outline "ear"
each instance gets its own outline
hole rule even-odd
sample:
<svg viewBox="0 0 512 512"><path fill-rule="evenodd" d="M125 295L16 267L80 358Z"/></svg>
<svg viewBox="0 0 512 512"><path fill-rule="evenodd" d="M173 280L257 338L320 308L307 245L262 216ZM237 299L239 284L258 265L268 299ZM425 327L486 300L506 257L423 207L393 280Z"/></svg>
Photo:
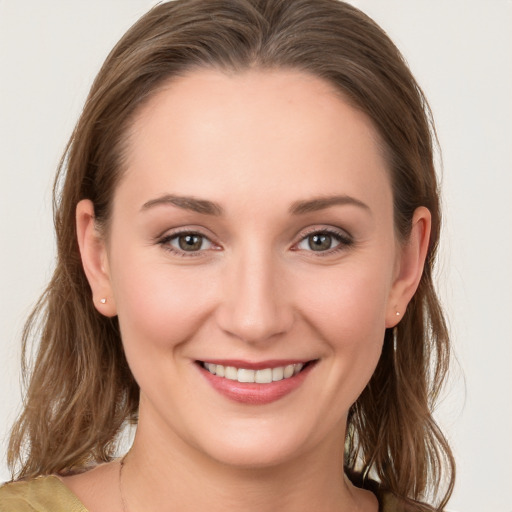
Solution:
<svg viewBox="0 0 512 512"><path fill-rule="evenodd" d="M388 303L388 309L386 317L386 327L391 328L397 325L405 312L407 305L412 298L417 289L422 275L429 244L431 227L431 215L429 210L424 207L420 207L415 210L412 221L412 226L409 239L399 250L394 280Z"/></svg>
<svg viewBox="0 0 512 512"><path fill-rule="evenodd" d="M92 292L94 306L102 314L109 317L115 316L117 312L111 285L106 245L104 240L99 232L95 223L94 210L94 204L89 200L81 200L78 204L76 210L76 223L78 243L83 267Z"/></svg>

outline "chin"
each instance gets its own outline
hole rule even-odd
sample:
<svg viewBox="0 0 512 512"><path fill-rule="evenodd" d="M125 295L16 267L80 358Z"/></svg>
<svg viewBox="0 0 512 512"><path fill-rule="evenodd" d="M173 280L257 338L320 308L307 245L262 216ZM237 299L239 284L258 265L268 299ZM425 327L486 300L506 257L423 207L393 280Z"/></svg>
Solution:
<svg viewBox="0 0 512 512"><path fill-rule="evenodd" d="M213 449L206 452L212 459L221 464L235 469L250 470L266 469L283 465L295 459L298 455L299 451L297 447L288 446L277 443L275 439L271 443L263 442L249 442L242 446L230 444L221 447L217 446Z"/></svg>
<svg viewBox="0 0 512 512"><path fill-rule="evenodd" d="M288 422L276 419L278 418L256 421L252 418L246 418L247 421L237 421L235 425L225 425L225 429L201 433L197 432L195 447L212 460L229 467L244 469L257 469L281 466L299 458L312 448L315 437L308 428L297 428L301 423Z"/></svg>

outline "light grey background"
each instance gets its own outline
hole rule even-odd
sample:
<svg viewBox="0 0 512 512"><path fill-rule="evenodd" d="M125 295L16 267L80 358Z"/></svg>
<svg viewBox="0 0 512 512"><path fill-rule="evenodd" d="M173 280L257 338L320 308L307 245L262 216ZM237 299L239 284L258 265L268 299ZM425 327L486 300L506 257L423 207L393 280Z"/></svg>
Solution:
<svg viewBox="0 0 512 512"><path fill-rule="evenodd" d="M439 281L450 324L460 368L455 368L438 416L452 442L458 462L458 481L449 509L455 512L512 512L512 336L510 332L512 309L512 6L511 0L355 0L351 1L381 24L401 49L429 99L435 115L443 153L445 220ZM0 361L0 442L4 452L8 430L20 406L19 365L19 335L25 317L44 287L52 268L54 255L50 199L53 174L92 81L108 51L129 26L156 1L148 0L27 0L0 0ZM5 465L0 464L0 481L10 478Z"/></svg>

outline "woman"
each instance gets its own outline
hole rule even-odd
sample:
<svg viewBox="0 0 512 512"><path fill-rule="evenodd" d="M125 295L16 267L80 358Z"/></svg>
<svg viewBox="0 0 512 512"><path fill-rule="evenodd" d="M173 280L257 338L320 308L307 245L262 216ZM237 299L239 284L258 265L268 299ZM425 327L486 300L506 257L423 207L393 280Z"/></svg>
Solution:
<svg viewBox="0 0 512 512"><path fill-rule="evenodd" d="M23 413L13 429L8 458L18 480L0 490L0 510L72 510L107 511L232 509L348 511L441 510L450 496L454 468L450 449L429 413L447 370L449 346L446 328L431 280L440 224L439 202L432 153L433 129L424 97L396 49L381 29L355 8L336 0L257 0L217 1L180 0L156 6L123 37L100 70L62 162L56 186L56 221L59 261L53 278L25 330L25 343L41 325L39 349ZM138 423L133 445L127 455L115 460L117 436L128 422Z"/></svg>

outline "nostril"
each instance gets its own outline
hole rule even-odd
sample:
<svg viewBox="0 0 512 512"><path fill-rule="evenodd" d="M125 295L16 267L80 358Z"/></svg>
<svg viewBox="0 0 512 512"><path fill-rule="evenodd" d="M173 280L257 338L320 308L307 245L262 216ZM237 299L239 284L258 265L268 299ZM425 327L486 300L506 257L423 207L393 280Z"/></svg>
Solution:
<svg viewBox="0 0 512 512"><path fill-rule="evenodd" d="M242 303L234 307L234 311L230 312L226 310L220 313L218 323L221 329L230 336L237 338L247 343L254 343L272 341L281 336L289 332L293 323L293 316L283 307L276 306L263 310L263 308L257 311L255 307L252 311L248 308L244 308Z"/></svg>

